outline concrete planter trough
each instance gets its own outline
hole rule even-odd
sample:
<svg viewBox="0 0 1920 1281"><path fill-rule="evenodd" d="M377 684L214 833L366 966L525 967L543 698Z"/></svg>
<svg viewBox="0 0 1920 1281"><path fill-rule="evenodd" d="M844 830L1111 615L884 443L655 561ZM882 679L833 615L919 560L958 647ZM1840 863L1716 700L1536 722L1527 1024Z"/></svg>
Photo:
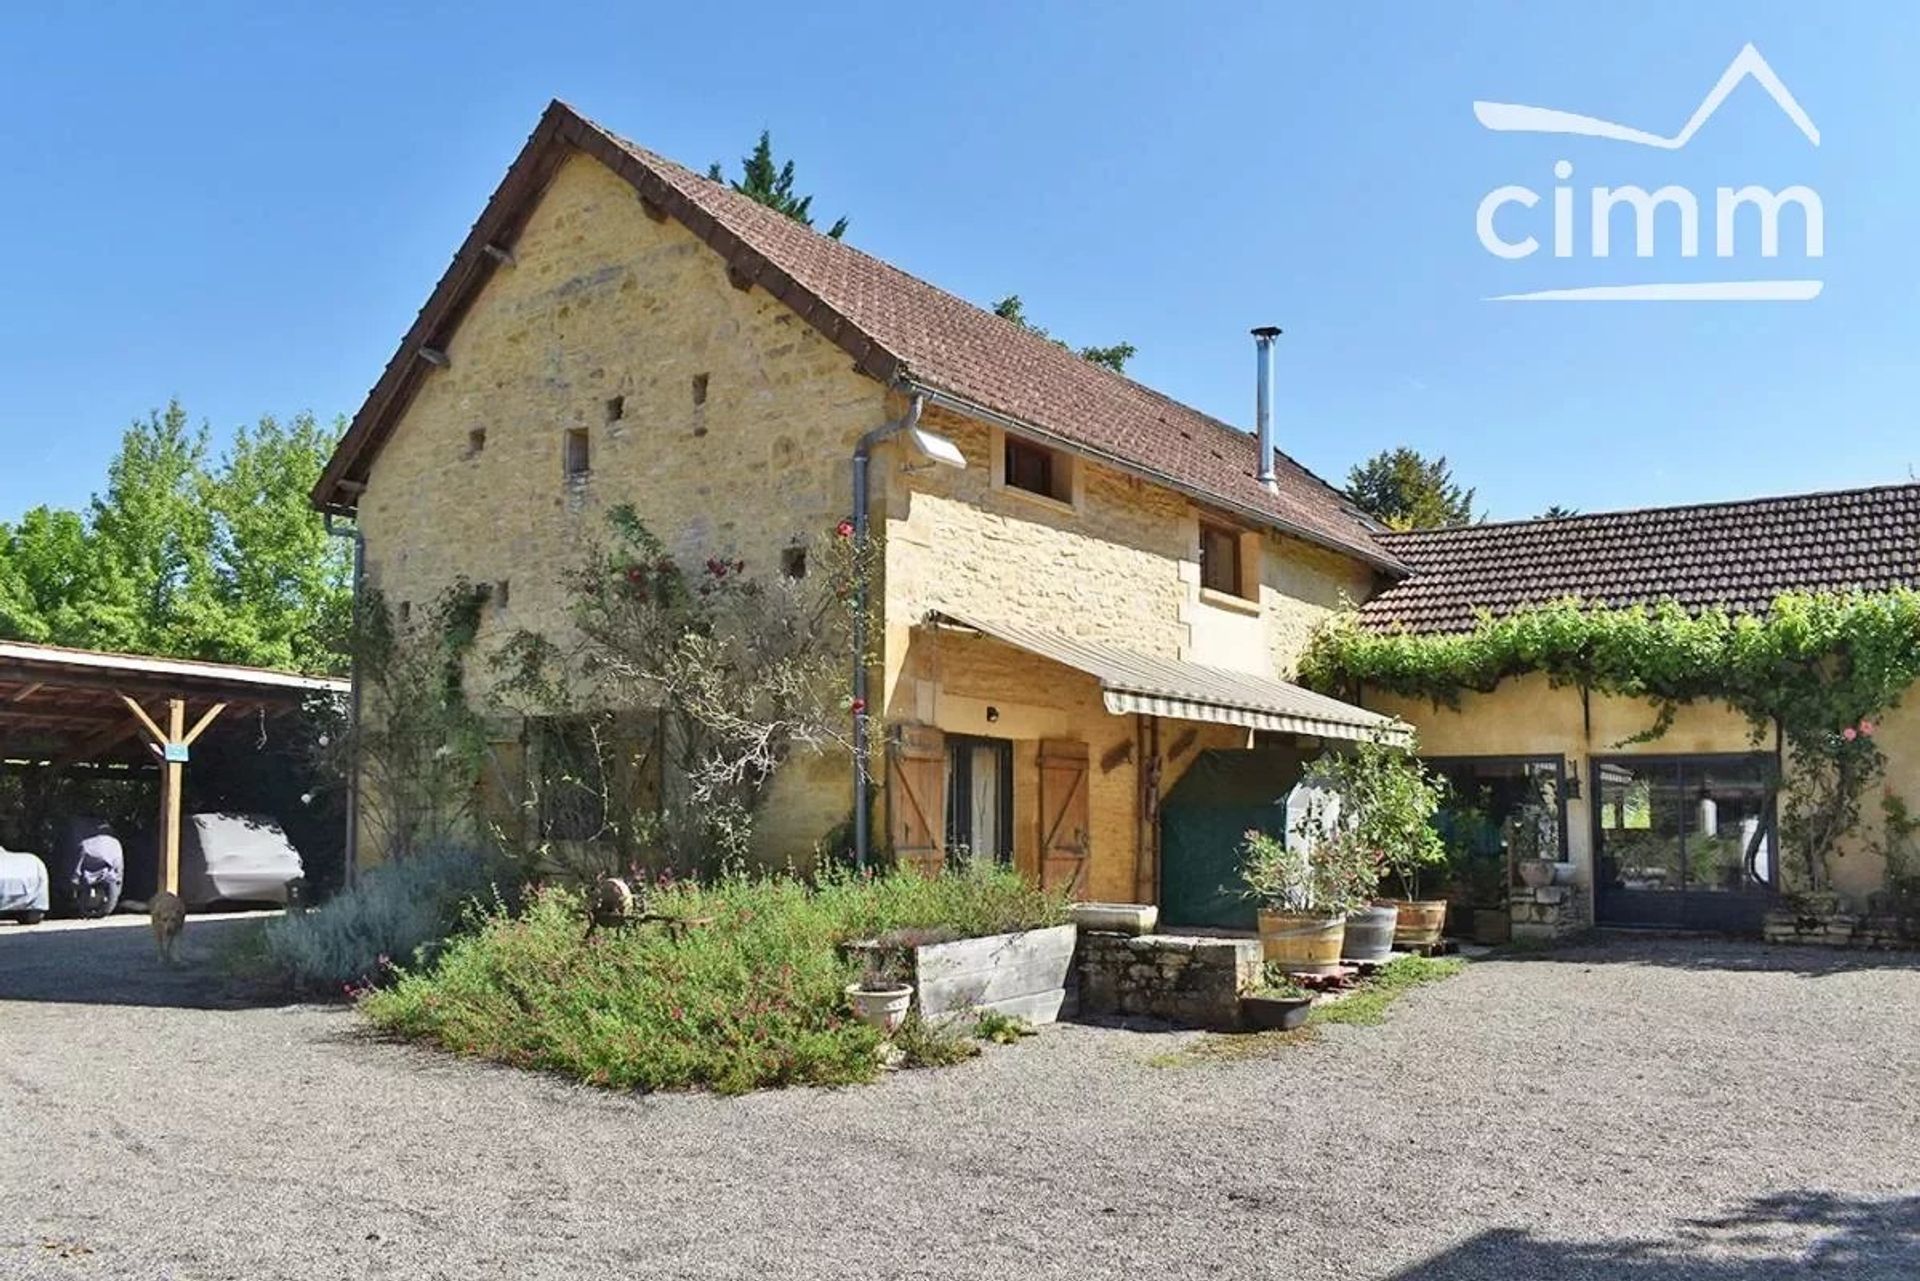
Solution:
<svg viewBox="0 0 1920 1281"><path fill-rule="evenodd" d="M932 1023L991 1010L1024 1019L1036 1025L1056 1021L1064 1001L1066 983L1075 952L1077 926L1066 925L924 945L913 949L913 962L921 1016Z"/></svg>

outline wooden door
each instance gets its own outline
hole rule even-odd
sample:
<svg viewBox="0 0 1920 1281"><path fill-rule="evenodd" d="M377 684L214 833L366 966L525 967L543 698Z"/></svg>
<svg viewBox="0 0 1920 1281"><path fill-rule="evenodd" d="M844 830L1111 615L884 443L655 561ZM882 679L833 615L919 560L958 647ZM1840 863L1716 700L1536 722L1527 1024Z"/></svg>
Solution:
<svg viewBox="0 0 1920 1281"><path fill-rule="evenodd" d="M945 862L945 797L946 757L943 733L934 727L900 726L889 755L889 778L887 790L888 830L896 864L931 876L940 874Z"/></svg>
<svg viewBox="0 0 1920 1281"><path fill-rule="evenodd" d="M1062 888L1077 898L1085 895L1090 849L1089 769L1088 748L1085 742L1046 740L1040 744L1039 771L1041 881L1044 888Z"/></svg>

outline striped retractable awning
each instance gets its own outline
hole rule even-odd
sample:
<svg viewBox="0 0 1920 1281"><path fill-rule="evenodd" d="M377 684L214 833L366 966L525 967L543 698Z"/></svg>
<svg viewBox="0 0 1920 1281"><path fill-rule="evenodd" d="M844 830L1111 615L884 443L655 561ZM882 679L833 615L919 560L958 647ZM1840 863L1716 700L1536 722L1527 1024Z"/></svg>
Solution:
<svg viewBox="0 0 1920 1281"><path fill-rule="evenodd" d="M960 626L1089 674L1100 682L1107 711L1116 714L1132 713L1328 738L1360 740L1378 737L1395 744L1406 742L1411 730L1404 722L1286 682L1222 668L1155 656L1019 624L994 621L944 610L928 614L928 623Z"/></svg>

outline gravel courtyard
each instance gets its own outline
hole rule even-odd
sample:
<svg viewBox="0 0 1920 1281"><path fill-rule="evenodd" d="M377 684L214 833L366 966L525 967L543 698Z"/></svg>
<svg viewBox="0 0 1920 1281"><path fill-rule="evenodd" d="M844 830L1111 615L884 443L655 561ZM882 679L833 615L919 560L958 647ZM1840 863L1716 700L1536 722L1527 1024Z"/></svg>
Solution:
<svg viewBox="0 0 1920 1281"><path fill-rule="evenodd" d="M56 931L0 926L0 1276L115 1278L1085 1277L1496 1278L1770 1281L1821 1267L1848 1278L1920 1276L1920 971L1913 957L1860 958L1700 941L1617 940L1543 957L1489 960L1404 1000L1380 1027L1331 1028L1315 1042L1224 1054L1207 1038L1064 1025L951 1070L895 1075L874 1088L716 1097L609 1095L368 1039L346 1009L248 1007L208 973L217 920L190 927L186 973L158 973L140 922Z"/></svg>

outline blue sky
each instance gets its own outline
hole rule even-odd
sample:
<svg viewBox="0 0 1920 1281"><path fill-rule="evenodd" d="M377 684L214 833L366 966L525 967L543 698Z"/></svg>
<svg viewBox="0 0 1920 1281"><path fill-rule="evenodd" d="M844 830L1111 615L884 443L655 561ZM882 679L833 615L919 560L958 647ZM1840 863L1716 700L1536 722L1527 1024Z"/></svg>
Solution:
<svg viewBox="0 0 1920 1281"><path fill-rule="evenodd" d="M11 18L0 62L0 117L11 197L0 208L6 305L0 308L0 520L38 503L84 503L127 421L174 396L221 433L262 413L351 414L551 96L684 163L735 160L768 125L825 217L849 214L856 244L979 303L1018 291L1031 317L1076 343L1135 342L1135 376L1232 422L1251 423L1253 324L1283 325L1277 431L1283 447L1328 478L1396 443L1446 455L1494 518L1526 517L1555 502L1589 510L1903 480L1920 464L1912 391L1920 334L1915 197L1920 196L1920 8L1796 3L1103 5L827 6L566 5L88 5ZM1475 238L1475 208L1490 189L1522 183L1548 199L1501 225L1550 235L1554 161L1575 164L1569 186L1678 183L1710 200L1717 185L1813 186L1825 205L1825 256L1807 261L1791 214L1779 260L1681 261L1667 240L1654 258L1496 260ZM1815 149L1750 81L1683 151L1483 130L1471 109L1476 98L1557 107L1671 134L1751 40L1822 132ZM1796 304L1519 304L1482 301L1491 294L1586 284L1709 278L1719 273L1823 278L1822 297Z"/></svg>

